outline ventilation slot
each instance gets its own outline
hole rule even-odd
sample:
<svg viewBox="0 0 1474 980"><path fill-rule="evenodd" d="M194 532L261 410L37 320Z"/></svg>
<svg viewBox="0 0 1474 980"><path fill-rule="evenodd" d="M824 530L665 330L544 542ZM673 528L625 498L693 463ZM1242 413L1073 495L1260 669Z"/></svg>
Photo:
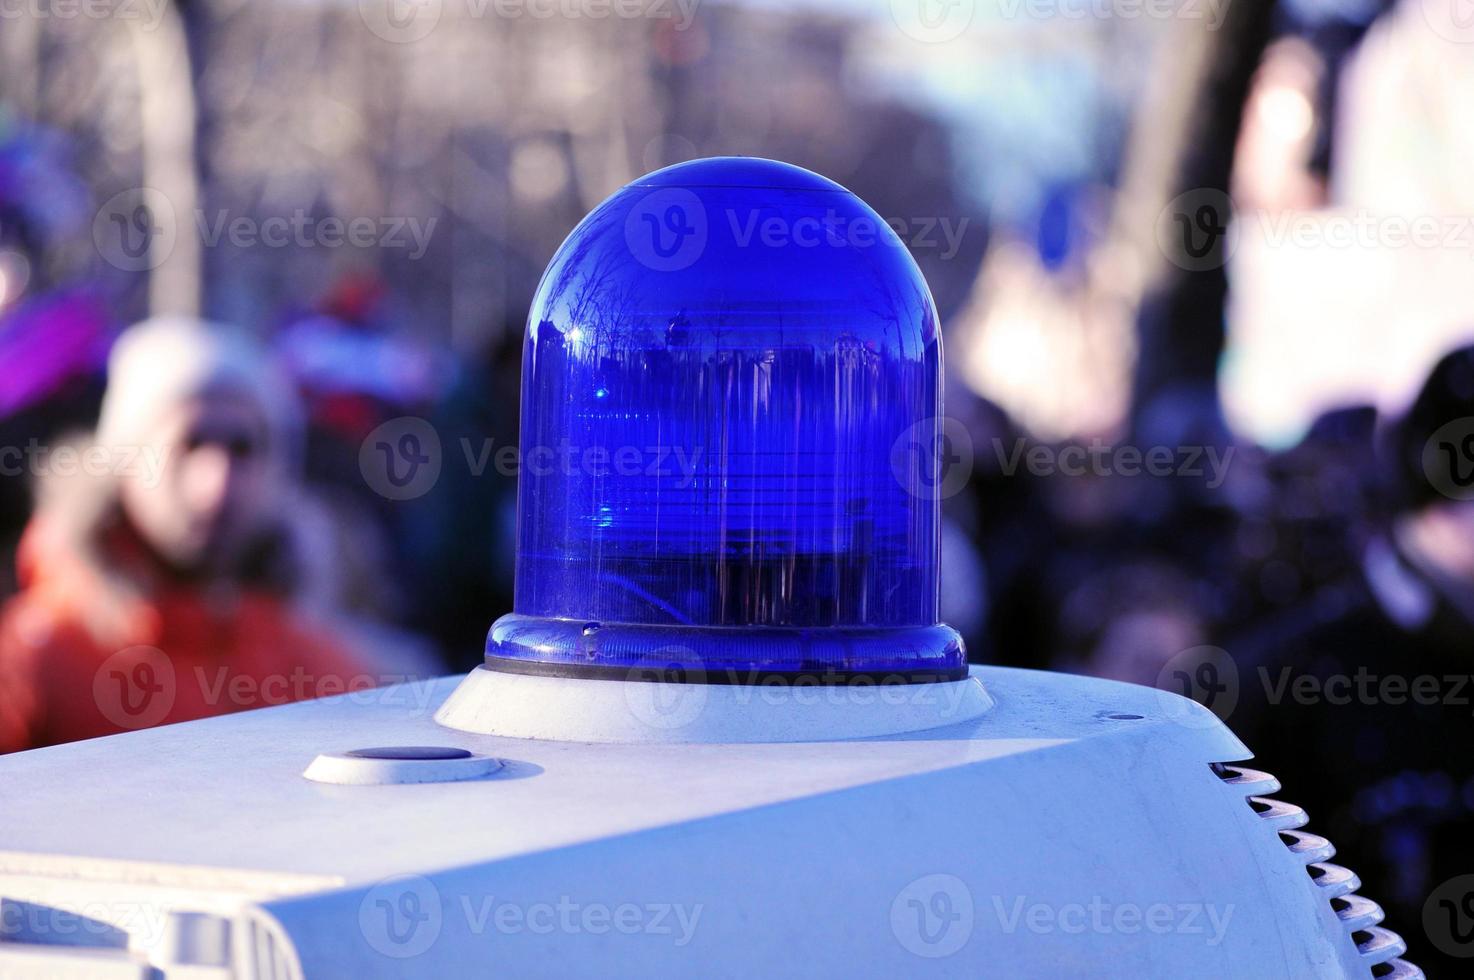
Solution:
<svg viewBox="0 0 1474 980"><path fill-rule="evenodd" d="M1274 776L1263 772L1242 767L1223 764L1213 764L1213 770L1225 783L1243 791L1246 796L1266 796L1278 791L1282 786Z"/></svg>
<svg viewBox="0 0 1474 980"><path fill-rule="evenodd" d="M244 974L252 980L302 980L302 975L289 944L279 937L272 923L253 916L249 922L248 946L244 952L249 961Z"/></svg>
<svg viewBox="0 0 1474 980"><path fill-rule="evenodd" d="M1363 896L1352 894L1331 899L1331 904L1342 924L1349 930L1356 932L1379 924L1384 918L1385 913L1377 903Z"/></svg>
<svg viewBox="0 0 1474 980"><path fill-rule="evenodd" d="M1348 868L1328 863L1309 864L1308 871L1323 896L1333 898L1349 895L1359 889L1361 884L1358 876Z"/></svg>
<svg viewBox="0 0 1474 980"><path fill-rule="evenodd" d="M1371 970L1372 976L1378 980L1425 980L1425 975L1421 969L1401 959L1393 959L1388 961L1374 965Z"/></svg>
<svg viewBox="0 0 1474 980"><path fill-rule="evenodd" d="M1266 825L1278 831L1290 830L1302 827L1308 822L1308 815L1304 809L1296 805L1277 800L1259 796L1251 796L1248 801L1250 805L1266 823Z"/></svg>
<svg viewBox="0 0 1474 980"><path fill-rule="evenodd" d="M1328 902L1363 962L1377 980L1423 980L1424 975L1421 969L1399 958L1406 950L1406 942L1396 933L1380 926L1385 914L1377 903L1356 893L1361 885L1358 876L1349 869L1329 862L1336 850L1328 839L1301 829L1308 821L1308 815L1301 807L1270 797L1281 788L1279 780L1267 773L1239 766L1216 763L1210 767L1220 780L1245 796L1247 804L1269 830L1274 831L1290 853L1303 862L1319 896Z"/></svg>
<svg viewBox="0 0 1474 980"><path fill-rule="evenodd" d="M1335 853L1335 848L1328 839L1315 834L1297 830L1289 830L1278 833L1280 838L1291 852L1307 864L1328 861Z"/></svg>
<svg viewBox="0 0 1474 980"><path fill-rule="evenodd" d="M1398 934L1387 929L1374 926L1367 929L1354 931L1351 936L1356 943L1360 955L1372 962L1382 962L1397 957L1406 952L1406 943Z"/></svg>

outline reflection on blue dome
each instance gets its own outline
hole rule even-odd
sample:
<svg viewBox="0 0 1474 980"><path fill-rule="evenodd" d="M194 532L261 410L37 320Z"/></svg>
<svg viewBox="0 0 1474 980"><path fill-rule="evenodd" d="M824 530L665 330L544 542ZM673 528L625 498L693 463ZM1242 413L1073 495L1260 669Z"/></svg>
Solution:
<svg viewBox="0 0 1474 980"><path fill-rule="evenodd" d="M966 669L959 635L937 622L939 503L934 489L941 406L941 346L934 305L919 270L893 231L855 195L817 174L773 161L720 157L669 167L624 187L585 218L556 253L534 298L524 352L515 612L496 622L488 641L488 664L503 669L624 676L639 668L675 669L687 679L746 680L755 675L957 677Z"/></svg>

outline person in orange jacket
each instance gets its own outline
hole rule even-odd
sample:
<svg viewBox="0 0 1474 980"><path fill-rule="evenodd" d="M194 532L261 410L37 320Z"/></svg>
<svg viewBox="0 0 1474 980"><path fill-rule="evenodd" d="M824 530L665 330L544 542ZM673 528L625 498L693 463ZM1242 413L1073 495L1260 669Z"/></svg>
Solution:
<svg viewBox="0 0 1474 980"><path fill-rule="evenodd" d="M0 753L373 687L382 681L373 662L315 623L292 603L307 565L287 528L298 499L292 471L302 439L294 394L257 344L227 328L181 318L151 320L125 331L114 346L96 439L89 446L53 447L41 463L36 510L17 551L21 589L0 611Z"/></svg>

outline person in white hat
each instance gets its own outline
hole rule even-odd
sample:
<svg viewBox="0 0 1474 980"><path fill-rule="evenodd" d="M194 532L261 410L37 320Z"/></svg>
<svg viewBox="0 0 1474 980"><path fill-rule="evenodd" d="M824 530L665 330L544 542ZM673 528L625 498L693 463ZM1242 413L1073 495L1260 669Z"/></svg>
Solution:
<svg viewBox="0 0 1474 980"><path fill-rule="evenodd" d="M379 683L364 659L337 637L309 623L291 600L302 587L303 556L295 553L287 518L301 505L293 477L301 442L299 412L293 390L258 344L233 329L184 318L151 319L124 332L110 353L108 383L94 442L82 447L48 447L30 460L39 479L37 508L17 554L22 591L0 611L0 751L9 751L366 687Z"/></svg>

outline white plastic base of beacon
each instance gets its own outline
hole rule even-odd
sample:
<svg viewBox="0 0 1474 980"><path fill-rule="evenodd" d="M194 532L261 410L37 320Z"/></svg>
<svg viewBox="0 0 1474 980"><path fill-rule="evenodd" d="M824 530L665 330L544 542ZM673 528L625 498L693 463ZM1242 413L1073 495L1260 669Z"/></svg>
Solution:
<svg viewBox="0 0 1474 980"><path fill-rule="evenodd" d="M977 676L951 682L849 686L670 683L533 676L480 668L472 670L434 717L441 725L466 732L512 738L589 743L702 743L713 744L833 741L921 732L978 719L994 705L992 699Z"/></svg>

